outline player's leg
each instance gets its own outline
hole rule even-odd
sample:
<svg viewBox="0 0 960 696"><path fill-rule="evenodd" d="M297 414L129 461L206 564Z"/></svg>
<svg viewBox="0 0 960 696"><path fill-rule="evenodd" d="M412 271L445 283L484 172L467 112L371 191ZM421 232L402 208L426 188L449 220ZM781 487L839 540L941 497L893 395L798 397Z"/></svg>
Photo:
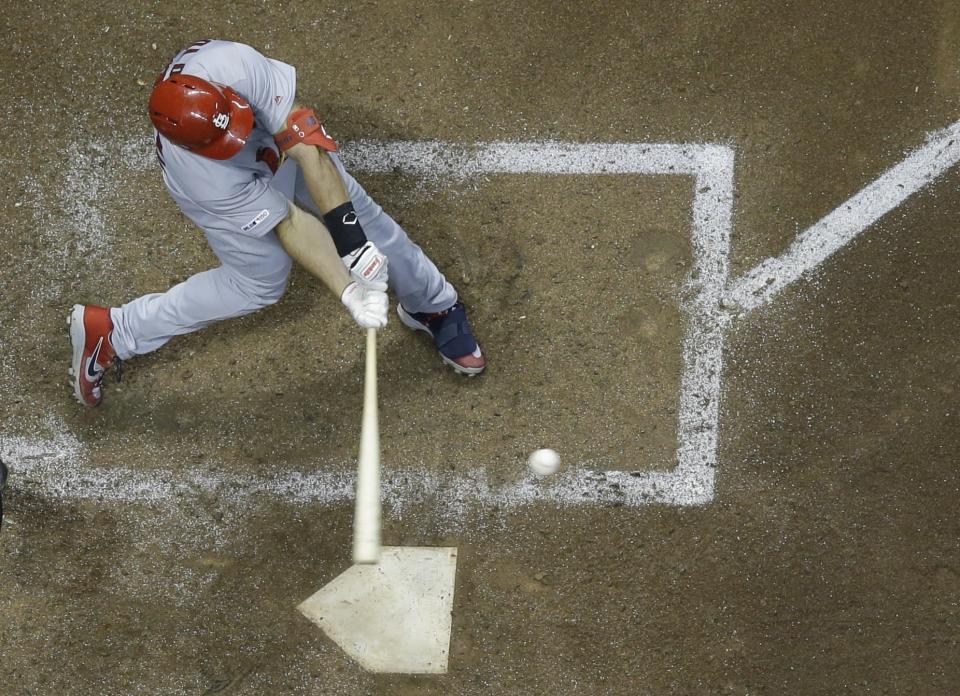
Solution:
<svg viewBox="0 0 960 696"><path fill-rule="evenodd" d="M332 159L338 167L367 238L374 242L389 260L389 284L399 300L398 313L404 324L413 329L426 332L431 335L442 359L458 372L472 376L483 371L486 361L475 338L463 305L459 302L456 290L418 245L411 240L401 226L378 205L345 169L337 156L332 154ZM299 203L318 212L310 200L302 174L298 172L296 187L296 198Z"/></svg>
<svg viewBox="0 0 960 696"><path fill-rule="evenodd" d="M119 357L123 359L155 350L175 336L199 330L215 322L245 315L274 303L284 294L292 263L272 231L259 238L246 238L239 247L229 235L209 229L206 233L208 243L223 265L217 268L197 274L163 293L146 295L111 311L115 329L114 345Z"/></svg>
<svg viewBox="0 0 960 696"><path fill-rule="evenodd" d="M221 266L192 276L163 293L148 294L111 311L114 328L112 342L118 357L123 360L156 350L175 336L196 331L216 322L245 315L274 303L282 296L286 280L270 285L261 285L252 282L228 266Z"/></svg>
<svg viewBox="0 0 960 696"><path fill-rule="evenodd" d="M207 237L213 249L224 265L192 276L163 293L154 293L142 296L122 306L111 309L89 305L76 305L70 317L70 330L73 347L72 373L77 400L88 406L96 406L102 400L101 383L105 372L116 359L123 360L155 350L175 336L193 332L218 321L244 315L276 302L284 293L292 262L271 231L251 245L248 240L242 250L208 230Z"/></svg>
<svg viewBox="0 0 960 696"><path fill-rule="evenodd" d="M442 311L452 306L457 300L457 292L422 249L411 240L401 226L387 214L383 210L345 169L337 156L333 154L332 158L340 171L366 236L389 258L389 286L401 303L410 311L431 313ZM296 199L298 204L311 210L320 217L319 213L309 196L302 173L297 170Z"/></svg>

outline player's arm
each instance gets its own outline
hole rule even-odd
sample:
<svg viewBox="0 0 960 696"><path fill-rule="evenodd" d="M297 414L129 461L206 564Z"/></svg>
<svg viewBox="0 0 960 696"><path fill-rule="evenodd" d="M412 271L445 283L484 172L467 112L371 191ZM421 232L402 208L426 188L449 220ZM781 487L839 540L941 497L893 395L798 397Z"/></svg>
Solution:
<svg viewBox="0 0 960 696"><path fill-rule="evenodd" d="M351 280L349 273L341 261L334 244L328 232L317 218L291 203L287 217L277 225L276 234L286 252L310 273L319 279L333 292L339 297Z"/></svg>
<svg viewBox="0 0 960 696"><path fill-rule="evenodd" d="M337 145L326 133L313 111L295 105L287 119L287 126L274 135L279 148L297 162L303 174L309 194L322 214L324 224L329 231L338 254L354 278L364 284L386 291L387 277L387 259L365 235L342 178L329 153L336 151Z"/></svg>
<svg viewBox="0 0 960 696"><path fill-rule="evenodd" d="M308 190L316 205L324 216L333 210L351 201L340 174L329 155L329 151L316 144L296 141L284 152L296 160L304 175Z"/></svg>
<svg viewBox="0 0 960 696"><path fill-rule="evenodd" d="M315 217L291 203L287 217L276 226L276 234L286 252L309 272L320 280L340 298L358 324L365 328L381 328L386 325L388 301L385 290L364 286L353 280L339 255L328 231Z"/></svg>

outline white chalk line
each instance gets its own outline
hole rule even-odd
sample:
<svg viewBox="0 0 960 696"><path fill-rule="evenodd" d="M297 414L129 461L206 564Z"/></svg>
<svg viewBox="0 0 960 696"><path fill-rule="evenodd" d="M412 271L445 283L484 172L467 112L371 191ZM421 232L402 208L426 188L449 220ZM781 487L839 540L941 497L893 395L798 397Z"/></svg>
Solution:
<svg viewBox="0 0 960 696"><path fill-rule="evenodd" d="M361 141L345 150L344 157L354 169L377 172L399 169L415 175L459 181L485 174L589 174L691 175L695 177L693 241L696 274L687 284L689 326L683 345L684 366L680 397L677 468L669 472L641 472L570 470L545 482L522 481L499 488L490 483L483 468L460 474L437 474L421 471L387 474L384 491L397 501L425 496L450 500L453 506L470 501L505 506L541 501L570 505L584 503L697 505L713 500L714 490L724 331L731 317L720 309L720 297L744 313L771 302L783 289L807 275L878 220L960 161L960 121L929 137L928 142L796 238L783 255L765 260L727 287L733 184L733 151L720 145L523 143L498 142L466 147L440 142L393 142ZM287 474L276 478L221 477L197 468L178 474L117 469L79 469L85 458L78 446L66 457L46 452L54 441L7 438L3 456L47 494L69 499L92 498L129 502L167 499L191 491L227 491L235 498L268 493L291 501L333 503L352 499L352 474L350 470ZM417 476L419 494L406 489L409 476Z"/></svg>
<svg viewBox="0 0 960 696"><path fill-rule="evenodd" d="M783 254L763 261L732 283L724 298L724 302L745 313L769 303L784 289L816 269L826 260L911 196L940 177L960 161L960 120L942 130L929 134L926 143L812 226L800 233Z"/></svg>
<svg viewBox="0 0 960 696"><path fill-rule="evenodd" d="M719 306L728 277L729 240L733 201L734 152L727 146L711 144L603 144L495 142L466 147L440 142L392 142L362 141L344 149L343 158L352 169L371 172L400 170L423 176L446 176L456 181L487 174L616 175L684 175L693 177L692 245L695 271L686 283L682 308L689 318L683 345L683 372L679 397L677 466L669 472L595 471L578 466L543 481L526 480L498 487L490 483L485 470L479 467L457 475L421 471L385 473L386 497L437 496L458 505L460 501L506 506L542 501L565 505L592 503L635 505L654 503L680 506L705 504L713 500L714 490L725 315ZM61 424L54 439L4 438L0 450L31 489L62 499L94 499L131 502L164 500L187 491L226 491L235 498L269 493L291 501L333 503L353 498L353 471L349 467L337 472L294 472L280 477L224 476L195 468L177 473L84 467L83 447Z"/></svg>
<svg viewBox="0 0 960 696"><path fill-rule="evenodd" d="M99 502L158 503L184 496L210 495L220 502L249 502L260 497L269 497L293 503L316 503L332 505L353 502L356 467L351 461L319 471L304 472L294 471L271 477L237 474L222 476L197 466L178 471L167 469L144 470L125 467L85 467L81 464L87 460L84 444L65 430L52 438L7 437L0 443L0 457L17 467L17 489L64 501L95 500ZM389 507L396 509L423 502L441 506L440 516L456 516L478 501L483 505L509 508L541 501L572 505L591 504L636 505L644 503L644 492L630 484L636 474L573 469L546 480L527 475L510 483L498 485L491 481L486 471L480 468L460 473L385 468L382 473L383 499Z"/></svg>
<svg viewBox="0 0 960 696"><path fill-rule="evenodd" d="M683 373L680 392L677 467L669 472L634 472L608 471L599 473L616 481L624 498L632 504L655 503L683 506L709 503L714 494L725 314L720 311L720 301L728 279L729 240L733 209L734 153L730 147L714 144L613 143L609 144L491 142L464 148L437 141L399 142L357 141L343 155L352 168L375 172L399 170L423 176L444 176L457 181L487 174L612 175L685 175L694 177L692 241L695 274L686 283L685 295L693 298L682 306L689 318L683 346ZM592 474L571 474L545 489L542 499L566 503L565 492L573 480L596 489ZM584 490L579 488L578 497L583 500Z"/></svg>
<svg viewBox="0 0 960 696"><path fill-rule="evenodd" d="M457 181L487 174L537 174L570 175L626 174L651 175L683 174L696 176L717 162L725 162L732 157L732 150L724 145L704 144L587 143L494 141L467 146L441 141L387 141L359 140L344 147L342 155L349 168L369 172L386 172L398 170L424 178L441 177L447 180Z"/></svg>

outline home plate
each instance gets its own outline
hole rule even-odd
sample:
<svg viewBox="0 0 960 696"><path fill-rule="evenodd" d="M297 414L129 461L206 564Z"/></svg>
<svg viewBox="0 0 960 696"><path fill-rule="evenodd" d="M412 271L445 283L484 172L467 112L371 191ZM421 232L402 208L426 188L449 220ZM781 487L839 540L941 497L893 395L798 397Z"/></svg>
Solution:
<svg viewBox="0 0 960 696"><path fill-rule="evenodd" d="M456 569L457 549L453 547L382 547L379 563L352 566L297 607L299 611L316 624L349 655L370 672L418 674L447 673Z"/></svg>

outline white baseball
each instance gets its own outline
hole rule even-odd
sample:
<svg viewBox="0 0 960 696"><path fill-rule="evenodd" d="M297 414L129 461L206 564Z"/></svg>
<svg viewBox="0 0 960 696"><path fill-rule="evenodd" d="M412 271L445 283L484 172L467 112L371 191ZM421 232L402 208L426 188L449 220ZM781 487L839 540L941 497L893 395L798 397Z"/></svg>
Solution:
<svg viewBox="0 0 960 696"><path fill-rule="evenodd" d="M560 458L557 452L552 449L545 448L536 450L529 455L527 463L530 470L537 476L547 476L553 474L558 470L560 463Z"/></svg>

